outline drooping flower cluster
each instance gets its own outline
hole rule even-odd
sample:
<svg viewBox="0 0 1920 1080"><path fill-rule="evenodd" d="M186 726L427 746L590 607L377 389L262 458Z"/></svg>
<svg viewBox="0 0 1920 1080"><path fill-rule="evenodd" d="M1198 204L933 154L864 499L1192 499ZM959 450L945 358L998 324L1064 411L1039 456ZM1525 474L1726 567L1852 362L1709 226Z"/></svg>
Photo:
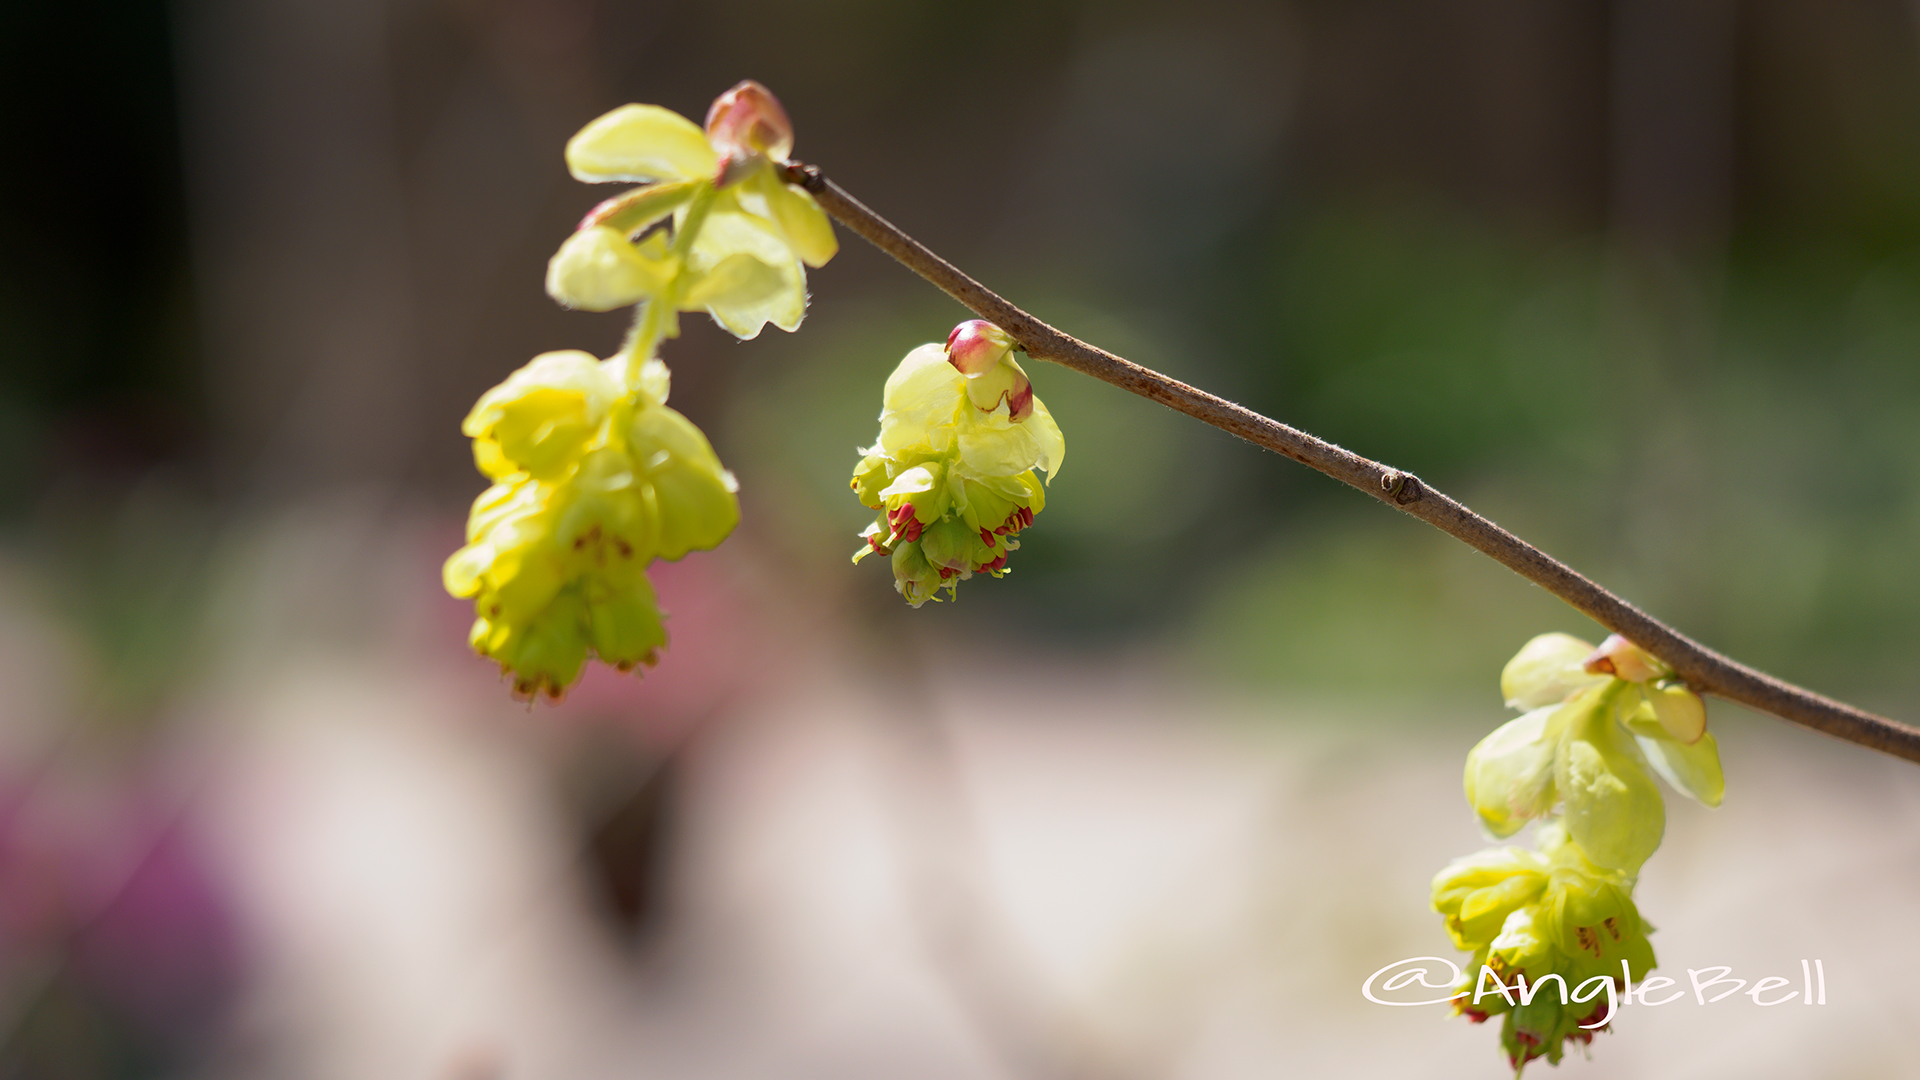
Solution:
<svg viewBox="0 0 1920 1080"><path fill-rule="evenodd" d="M1049 482L1058 475L1064 455L1064 438L1013 356L1013 339L991 323L972 319L955 327L945 346L929 343L909 352L885 384L880 436L855 469L851 485L862 504L880 512L861 536L864 542L853 561L875 553L890 556L897 591L916 608L945 587L950 597L957 594L957 584L977 573L1006 574L1008 554L1019 547L1017 536L1045 506L1045 486L1034 470L1043 469Z"/></svg>
<svg viewBox="0 0 1920 1080"><path fill-rule="evenodd" d="M805 315L805 266L822 266L838 249L825 215L806 192L783 182L776 166L792 150L792 129L777 100L759 84L746 81L715 101L704 129L657 105L625 105L588 124L566 147L573 175L586 182L635 181L643 185L602 203L587 215L549 263L547 291L565 306L601 311L638 303L635 325L621 351L603 361L578 351L544 353L481 397L463 424L480 471L495 483L472 506L465 546L448 559L443 573L449 593L476 602L471 645L511 674L516 695L560 697L579 676L590 653L623 671L655 662L668 637L645 569L655 558L673 559L720 544L739 520L735 483L695 424L666 405L670 374L654 353L662 340L678 336L677 312L705 310L737 337L752 338L769 322L792 331Z"/></svg>
<svg viewBox="0 0 1920 1080"><path fill-rule="evenodd" d="M447 561L443 577L450 594L474 598L478 616L469 638L474 648L513 672L516 693L557 697L579 676L589 651L622 671L654 663L667 638L645 569L656 558L674 559L721 543L738 521L736 485L696 426L665 404L669 372L657 359L645 364L639 389L623 393L618 357L602 362L581 351L544 354L482 397L463 424L482 472L496 482L475 502L468 526L468 543Z"/></svg>
<svg viewBox="0 0 1920 1080"><path fill-rule="evenodd" d="M1706 730L1704 704L1657 660L1616 634L1597 648L1568 635L1547 633L1528 642L1502 672L1502 691L1510 707L1529 710L1483 739L1467 756L1464 784L1468 801L1491 836L1505 838L1537 818L1537 852L1517 847L1493 848L1453 862L1433 880L1433 908L1443 915L1455 946L1474 954L1455 1009L1477 1022L1502 1015L1502 1044L1516 1070L1540 1056L1557 1065L1568 1042L1585 1043L1610 1020L1614 997L1643 978L1656 961L1631 893L1641 867L1662 841L1665 803L1648 770L1708 807L1720 804L1724 788L1715 740Z"/></svg>

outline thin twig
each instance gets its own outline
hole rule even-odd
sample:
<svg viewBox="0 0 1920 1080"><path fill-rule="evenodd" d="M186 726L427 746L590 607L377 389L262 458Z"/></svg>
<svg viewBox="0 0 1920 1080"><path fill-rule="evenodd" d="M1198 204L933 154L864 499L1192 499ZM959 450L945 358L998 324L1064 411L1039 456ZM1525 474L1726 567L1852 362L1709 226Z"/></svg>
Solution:
<svg viewBox="0 0 1920 1080"><path fill-rule="evenodd" d="M1005 329L1030 356L1058 363L1159 403L1322 472L1430 524L1487 555L1663 660L1694 689L1734 701L1847 741L1920 763L1920 730L1833 700L1732 660L1687 637L1409 473L1394 469L1078 340L1031 315L997 295L867 208L813 167L795 162L785 167L785 179L808 190L830 215L988 321Z"/></svg>

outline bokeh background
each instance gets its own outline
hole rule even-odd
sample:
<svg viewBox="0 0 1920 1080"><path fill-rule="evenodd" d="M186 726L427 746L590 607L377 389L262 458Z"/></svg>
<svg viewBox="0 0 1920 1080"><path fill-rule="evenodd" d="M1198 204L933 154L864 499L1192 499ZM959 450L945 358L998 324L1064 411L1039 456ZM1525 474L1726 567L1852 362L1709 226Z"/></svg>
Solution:
<svg viewBox="0 0 1920 1080"><path fill-rule="evenodd" d="M675 641L644 681L595 672L559 707L523 708L463 643L468 613L437 584L479 480L457 425L474 397L541 350L616 348L625 316L561 312L541 292L545 258L599 193L567 177L559 149L583 122L627 100L692 114L743 76L769 83L797 122L799 155L989 284L1071 332L1425 477L1709 643L1784 676L1910 720L1920 711L1920 12L1901 0L1634 0L651 3L605 0L89 0L16 6L0 46L10 164L0 179L0 857L0 1078L1174 1077L1504 1075L1493 1033L1429 1009L1370 1006L1359 983L1394 959L1449 951L1425 893L1433 870L1482 844L1457 787L1464 752L1499 721L1498 667L1534 632L1600 630L1476 554L1315 474L1062 369L1033 371L1069 442L1069 462L1006 580L969 582L956 603L907 611L879 566L846 564L864 517L844 487L891 366L965 313L848 234L799 333L740 343L694 318L668 350L675 397L741 478L745 522L722 550L656 569ZM1591 1076L1919 1076L1910 1035L1920 1017L1920 771L1722 704L1714 707L1731 793L1718 812L1679 801L1639 891L1667 974L1725 964L1748 980L1823 961L1830 1003L1768 1011L1743 998L1632 1011L1566 1072Z"/></svg>

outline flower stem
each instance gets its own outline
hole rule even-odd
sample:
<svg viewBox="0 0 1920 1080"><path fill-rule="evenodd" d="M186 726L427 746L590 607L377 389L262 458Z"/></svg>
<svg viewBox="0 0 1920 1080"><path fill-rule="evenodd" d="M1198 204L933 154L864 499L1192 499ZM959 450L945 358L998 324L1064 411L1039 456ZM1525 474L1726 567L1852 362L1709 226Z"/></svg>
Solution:
<svg viewBox="0 0 1920 1080"><path fill-rule="evenodd" d="M679 268L661 294L646 301L639 306L632 326L618 355L626 356L625 382L629 391L637 390L641 370L647 360L652 358L662 338L669 335L668 327L676 312L689 275L685 273L686 260L711 209L718 189L704 182L694 193L676 232L669 251Z"/></svg>
<svg viewBox="0 0 1920 1080"><path fill-rule="evenodd" d="M796 162L783 166L782 180L805 188L830 215L979 315L1007 331L1030 356L1058 363L1164 405L1320 471L1429 524L1489 556L1665 662L1695 690L1734 701L1841 739L1920 764L1920 730L1813 692L1726 657L1688 637L1411 474L1367 458L1072 337L1008 302L860 203L814 167Z"/></svg>

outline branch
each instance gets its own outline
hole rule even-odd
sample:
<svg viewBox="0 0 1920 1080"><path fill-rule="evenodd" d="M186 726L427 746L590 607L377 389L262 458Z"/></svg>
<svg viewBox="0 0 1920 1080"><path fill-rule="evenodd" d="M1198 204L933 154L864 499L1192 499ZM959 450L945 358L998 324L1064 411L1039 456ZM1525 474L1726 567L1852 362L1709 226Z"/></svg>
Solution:
<svg viewBox="0 0 1920 1080"><path fill-rule="evenodd" d="M864 206L814 167L794 162L785 166L784 179L807 189L830 215L979 315L1007 331L1030 356L1058 363L1154 401L1324 473L1428 523L1489 556L1665 662L1695 690L1740 703L1850 742L1920 763L1920 730L1798 687L1715 652L1665 624L1411 474L1386 466L1076 339L1024 311L994 293Z"/></svg>

